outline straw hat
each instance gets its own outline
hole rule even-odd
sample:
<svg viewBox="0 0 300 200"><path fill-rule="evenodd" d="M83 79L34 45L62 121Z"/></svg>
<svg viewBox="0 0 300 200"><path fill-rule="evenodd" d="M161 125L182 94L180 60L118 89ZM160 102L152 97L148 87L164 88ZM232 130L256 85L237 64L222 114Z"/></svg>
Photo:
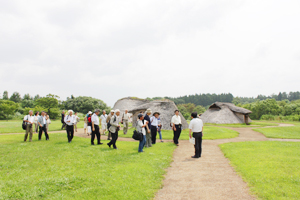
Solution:
<svg viewBox="0 0 300 200"><path fill-rule="evenodd" d="M146 111L146 113L152 113L151 109L149 107Z"/></svg>

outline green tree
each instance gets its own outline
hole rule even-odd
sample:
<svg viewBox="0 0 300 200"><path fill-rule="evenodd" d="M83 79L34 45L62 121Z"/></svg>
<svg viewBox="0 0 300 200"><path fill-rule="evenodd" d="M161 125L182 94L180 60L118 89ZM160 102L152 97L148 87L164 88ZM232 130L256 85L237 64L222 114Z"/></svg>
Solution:
<svg viewBox="0 0 300 200"><path fill-rule="evenodd" d="M21 100L21 96L18 92L14 92L10 98L10 100L16 103L20 103L22 99Z"/></svg>
<svg viewBox="0 0 300 200"><path fill-rule="evenodd" d="M47 95L47 96L36 100L36 105L46 109L45 111L47 112L51 119L57 119L58 117L57 110L59 109L58 105L58 96L50 94Z"/></svg>
<svg viewBox="0 0 300 200"><path fill-rule="evenodd" d="M3 99L4 100L8 100L9 99L8 95L8 91L4 91L3 94L2 100Z"/></svg>
<svg viewBox="0 0 300 200"><path fill-rule="evenodd" d="M8 119L9 115L13 115L18 107L18 104L12 101L8 100L0 100L0 118L3 119Z"/></svg>
<svg viewBox="0 0 300 200"><path fill-rule="evenodd" d="M82 96L78 96L80 97L67 98L67 100L63 102L65 109L72 109L72 110L77 112L86 113L89 111L94 111L95 109L106 110L107 114L108 113L110 109L102 100L90 97Z"/></svg>

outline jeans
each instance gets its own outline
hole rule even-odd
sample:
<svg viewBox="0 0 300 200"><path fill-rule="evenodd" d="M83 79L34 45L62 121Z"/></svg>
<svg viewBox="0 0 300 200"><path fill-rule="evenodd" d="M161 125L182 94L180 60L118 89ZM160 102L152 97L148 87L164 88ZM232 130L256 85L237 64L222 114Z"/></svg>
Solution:
<svg viewBox="0 0 300 200"><path fill-rule="evenodd" d="M162 140L162 135L161 131L162 130L158 131L160 140Z"/></svg>
<svg viewBox="0 0 300 200"><path fill-rule="evenodd" d="M146 137L144 134L143 137L142 141L139 142L139 147L138 152L143 152L143 149L146 143Z"/></svg>

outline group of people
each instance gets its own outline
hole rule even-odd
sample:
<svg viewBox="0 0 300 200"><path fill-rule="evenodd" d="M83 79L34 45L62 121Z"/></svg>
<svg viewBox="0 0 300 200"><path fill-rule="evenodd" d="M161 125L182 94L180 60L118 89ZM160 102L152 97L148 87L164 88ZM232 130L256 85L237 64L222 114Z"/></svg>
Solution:
<svg viewBox="0 0 300 200"><path fill-rule="evenodd" d="M27 140L29 134L29 139L30 143L32 141L33 133L33 125L35 125L35 129L34 129L37 134L38 130L38 126L39 128L39 130L38 139L41 140L43 131L47 140L49 140L48 129L51 122L51 121L48 114L44 111L41 112L41 115L39 115L39 112L36 112L34 116L32 110L30 110L28 115L24 116L24 118L23 120L26 124L26 130L25 134L24 141L28 141Z"/></svg>
<svg viewBox="0 0 300 200"><path fill-rule="evenodd" d="M116 149L117 149L116 143L118 138L118 134L121 127L120 123L123 123L123 133L127 135L130 116L127 109L120 119L120 110L118 109L110 111L108 116L104 110L99 120L100 109L96 109L93 114L90 110L84 118L84 133L91 136L91 145L95 145L94 141L97 137L97 145L102 145L101 140L101 134L105 135L106 131L108 131L108 135L107 139L111 141L107 145ZM154 112L151 117L152 112L151 109L147 109L145 115L141 112L138 116L136 127L137 131L143 135L142 139L139 144L138 152L144 152L142 149L152 147L156 142L157 133L159 133L160 141L163 143L161 131L162 126L159 112ZM32 141L32 125L37 121L35 131L39 126L39 140L41 140L42 132L44 132L47 140L49 140L47 120L49 117L43 110L40 117L37 112L34 117L32 111L29 111L29 115L24 117L24 121L27 123L24 141L26 141L29 133L30 133L29 141ZM195 154L192 158L201 158L202 148L203 123L196 113L192 113L191 116L192 119L189 126L189 134L190 138L195 137ZM77 124L80 120L75 111L74 115L72 110L69 110L67 116L63 110L62 115L62 129L66 129L68 141L70 144L74 136L74 128L77 133ZM175 145L179 146L179 139L181 134L182 126L181 118L179 114L179 110L175 110L175 115L172 117L170 125L172 128L174 134L173 141Z"/></svg>

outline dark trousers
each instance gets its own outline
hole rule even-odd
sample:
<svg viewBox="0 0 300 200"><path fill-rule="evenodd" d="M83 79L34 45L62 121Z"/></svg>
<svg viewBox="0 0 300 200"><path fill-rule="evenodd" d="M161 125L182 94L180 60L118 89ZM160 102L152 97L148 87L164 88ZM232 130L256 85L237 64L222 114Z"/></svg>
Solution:
<svg viewBox="0 0 300 200"><path fill-rule="evenodd" d="M195 157L201 157L202 149L202 132L198 132L200 133L193 133L193 137L195 138L195 146L194 144L195 150Z"/></svg>
<svg viewBox="0 0 300 200"><path fill-rule="evenodd" d="M151 136L152 144L155 144L156 143L157 131L157 127L155 126L151 126Z"/></svg>
<svg viewBox="0 0 300 200"><path fill-rule="evenodd" d="M49 136L47 132L46 124L45 124L41 127L39 127L39 135L38 136L39 140L41 140L42 134L43 130L44 131L46 139L47 140L49 140Z"/></svg>
<svg viewBox="0 0 300 200"><path fill-rule="evenodd" d="M109 145L113 145L114 148L118 148L116 146L116 142L118 138L118 131L114 132L116 133L111 133L112 140L107 144Z"/></svg>
<svg viewBox="0 0 300 200"><path fill-rule="evenodd" d="M95 144L94 143L95 136L97 136L97 144L100 144L100 133L99 126L98 125L94 125L95 131L92 131L91 142L91 144Z"/></svg>
<svg viewBox="0 0 300 200"><path fill-rule="evenodd" d="M66 127L66 123L62 122L62 128L60 129L64 129Z"/></svg>
<svg viewBox="0 0 300 200"><path fill-rule="evenodd" d="M176 131L173 130L174 134L173 140L175 144L176 144L180 143L178 141L181 133L181 129L180 125L175 125Z"/></svg>
<svg viewBox="0 0 300 200"><path fill-rule="evenodd" d="M67 124L66 129L68 140L68 142L72 141L72 140L74 136L74 126L72 125L68 125Z"/></svg>

